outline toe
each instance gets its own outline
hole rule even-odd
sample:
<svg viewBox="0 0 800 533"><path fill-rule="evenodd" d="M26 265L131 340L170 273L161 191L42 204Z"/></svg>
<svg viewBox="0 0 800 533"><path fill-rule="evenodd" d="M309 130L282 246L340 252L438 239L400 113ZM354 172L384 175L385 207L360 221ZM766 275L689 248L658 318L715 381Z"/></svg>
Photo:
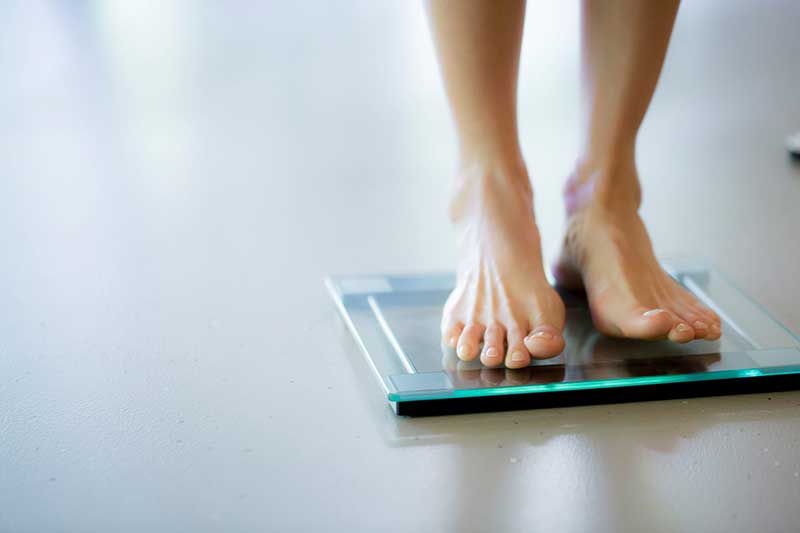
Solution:
<svg viewBox="0 0 800 533"><path fill-rule="evenodd" d="M706 337L706 340L712 340L710 341L718 340L721 336L722 332L720 323L712 323L709 328L709 331Z"/></svg>
<svg viewBox="0 0 800 533"><path fill-rule="evenodd" d="M707 337L709 332L710 325L703 318L699 318L690 322L695 332L695 339L703 339Z"/></svg>
<svg viewBox="0 0 800 533"><path fill-rule="evenodd" d="M704 337L708 340L717 340L721 335L721 320L717 313L697 302L693 306L694 311L707 326Z"/></svg>
<svg viewBox="0 0 800 533"><path fill-rule="evenodd" d="M473 360L478 356L480 348L480 343L486 328L483 325L474 323L469 325L464 329L459 338L457 344L457 354L459 358L464 361L469 361Z"/></svg>
<svg viewBox="0 0 800 533"><path fill-rule="evenodd" d="M653 294L644 294L642 298L627 290L612 289L604 290L603 293L590 298L590 307L594 324L599 331L611 336L640 339L661 339L666 338L668 333L676 323L670 311L656 304L657 300Z"/></svg>
<svg viewBox="0 0 800 533"><path fill-rule="evenodd" d="M695 339L695 330L684 321L678 321L676 325L669 331L668 336L669 340L678 343L685 343Z"/></svg>
<svg viewBox="0 0 800 533"><path fill-rule="evenodd" d="M565 341L560 331L555 327L548 325L542 325L536 327L529 336L524 339L524 343L531 357L535 359L545 359L554 357L560 354L563 350L565 346Z"/></svg>
<svg viewBox="0 0 800 533"><path fill-rule="evenodd" d="M508 368L514 369L526 367L530 364L530 355L523 341L523 334L521 328L517 327L509 328L507 335L508 347L505 361Z"/></svg>
<svg viewBox="0 0 800 533"><path fill-rule="evenodd" d="M699 314L692 309L688 308L680 308L678 311L679 321L689 326L694 332L693 339L702 339L706 337L708 333L710 325L707 318Z"/></svg>
<svg viewBox="0 0 800 533"><path fill-rule="evenodd" d="M463 330L463 323L457 322L443 327L443 331L442 340L449 348L453 349L457 348L458 341L461 334Z"/></svg>
<svg viewBox="0 0 800 533"><path fill-rule="evenodd" d="M481 356L481 360L486 366L493 367L502 365L504 352L503 347L505 333L504 328L498 324L491 324L486 330L484 337L484 347Z"/></svg>
<svg viewBox="0 0 800 533"><path fill-rule="evenodd" d="M690 327L694 332L694 339L702 339L707 337L711 322L711 316L703 312L699 305L685 295L684 297L678 297L673 301L672 306L679 317L679 320ZM669 336L672 340L672 331Z"/></svg>
<svg viewBox="0 0 800 533"><path fill-rule="evenodd" d="M625 337L643 339L656 339L665 337L672 328L675 323L672 313L662 308L656 308L648 309L640 307L630 313L627 317L620 321L619 326Z"/></svg>
<svg viewBox="0 0 800 533"><path fill-rule="evenodd" d="M715 311L704 305L692 294L684 290L681 300L681 313L683 317L695 330L697 339L705 338L712 340L719 337L721 320Z"/></svg>

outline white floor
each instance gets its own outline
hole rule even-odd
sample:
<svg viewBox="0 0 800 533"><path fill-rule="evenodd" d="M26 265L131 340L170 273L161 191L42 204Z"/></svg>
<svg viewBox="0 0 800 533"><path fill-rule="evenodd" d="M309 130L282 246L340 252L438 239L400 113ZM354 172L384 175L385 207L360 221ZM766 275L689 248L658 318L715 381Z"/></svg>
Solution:
<svg viewBox="0 0 800 533"><path fill-rule="evenodd" d="M0 6L0 246L0 531L274 530L497 531L797 531L800 514L800 392L411 420L393 416L323 290L322 277L329 273L449 270L455 257L443 207L455 153L452 132L422 11L417 2L277 3L132 2L76 4L36 0ZM774 1L768 7L742 2L688 2L682 7L664 75L642 132L639 157L645 193L644 213L659 253L706 256L789 327L800 331L799 281L800 167L786 156L783 138L800 127L800 4ZM522 141L537 193L538 216L549 258L557 245L562 218L558 192L575 155L577 124L577 6L553 2L530 2L520 88Z"/></svg>

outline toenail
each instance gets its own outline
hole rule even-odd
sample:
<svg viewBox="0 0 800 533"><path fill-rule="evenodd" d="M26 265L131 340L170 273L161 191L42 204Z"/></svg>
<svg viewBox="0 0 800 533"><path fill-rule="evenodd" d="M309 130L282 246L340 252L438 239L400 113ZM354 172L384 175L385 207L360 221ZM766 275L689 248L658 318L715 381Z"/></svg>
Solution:
<svg viewBox="0 0 800 533"><path fill-rule="evenodd" d="M530 338L537 338L545 340L549 340L553 338L554 337L552 333L545 331L539 331L532 334Z"/></svg>
<svg viewBox="0 0 800 533"><path fill-rule="evenodd" d="M701 321L697 321L694 323L694 327L697 329L702 329L700 330L706 329L708 328L707 324Z"/></svg>
<svg viewBox="0 0 800 533"><path fill-rule="evenodd" d="M676 328L676 331L681 332L685 332L690 330L689 326L688 325L684 323L680 323Z"/></svg>
<svg viewBox="0 0 800 533"><path fill-rule="evenodd" d="M644 313L643 314L644 317L648 317L653 316L657 314L667 312L667 311L663 309L657 308L658 309L653 309L648 311Z"/></svg>
<svg viewBox="0 0 800 533"><path fill-rule="evenodd" d="M494 347L490 347L485 353L486 357L492 358L497 357L498 353L496 348Z"/></svg>
<svg viewBox="0 0 800 533"><path fill-rule="evenodd" d="M468 347L469 349L469 344L462 344L458 349L458 353L459 357L465 357L469 352Z"/></svg>
<svg viewBox="0 0 800 533"><path fill-rule="evenodd" d="M454 336L450 338L448 344L449 342L450 347L455 348L458 340L456 336Z"/></svg>
<svg viewBox="0 0 800 533"><path fill-rule="evenodd" d="M712 324L710 328L711 332L712 332L715 334L717 334L721 332L721 328L720 325L716 324Z"/></svg>
<svg viewBox="0 0 800 533"><path fill-rule="evenodd" d="M522 352L516 351L511 354L511 361L515 361L516 362L525 360L525 356Z"/></svg>

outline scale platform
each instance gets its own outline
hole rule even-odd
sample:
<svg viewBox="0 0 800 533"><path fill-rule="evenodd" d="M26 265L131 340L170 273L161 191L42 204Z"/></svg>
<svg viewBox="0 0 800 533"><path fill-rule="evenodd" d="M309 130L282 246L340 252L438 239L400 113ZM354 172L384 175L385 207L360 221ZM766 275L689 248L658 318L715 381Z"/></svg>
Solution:
<svg viewBox="0 0 800 533"><path fill-rule="evenodd" d="M735 287L717 270L688 262L661 261L665 270L722 318L723 337L716 341L697 340L681 345L665 341L642 341L604 337L593 328L584 293L558 289L566 306L565 351L556 358L533 362L529 367L514 370L483 367L480 361L460 362L454 350L441 344L439 328L442 309L456 278L452 274L339 276L326 279L326 284L340 312L397 415L420 416L650 400L800 389L800 339Z"/></svg>

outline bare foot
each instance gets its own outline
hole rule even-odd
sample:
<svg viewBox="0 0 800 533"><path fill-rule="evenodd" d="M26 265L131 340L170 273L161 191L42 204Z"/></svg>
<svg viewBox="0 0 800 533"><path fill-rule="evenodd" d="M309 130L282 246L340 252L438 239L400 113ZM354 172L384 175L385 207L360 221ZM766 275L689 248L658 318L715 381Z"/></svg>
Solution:
<svg viewBox="0 0 800 533"><path fill-rule="evenodd" d="M501 366L504 362L509 369L529 366L531 358L549 358L558 355L565 348L562 333L565 314L563 302L544 276L538 230L534 218L531 187L523 164L508 169L467 168L457 177L451 199L450 216L458 235L458 265L456 286L445 304L442 323L443 341L457 352L460 359L469 361L479 357L486 366Z"/></svg>
<svg viewBox="0 0 800 533"><path fill-rule="evenodd" d="M567 228L561 256L554 266L554 274L559 283L572 288L585 287L596 328L605 335L643 339L668 339L681 343L697 339L717 340L721 334L721 319L670 277L660 266L655 257L650 239L638 212L640 193L636 171L631 164L623 177L578 171L568 182L565 194L568 216Z"/></svg>

